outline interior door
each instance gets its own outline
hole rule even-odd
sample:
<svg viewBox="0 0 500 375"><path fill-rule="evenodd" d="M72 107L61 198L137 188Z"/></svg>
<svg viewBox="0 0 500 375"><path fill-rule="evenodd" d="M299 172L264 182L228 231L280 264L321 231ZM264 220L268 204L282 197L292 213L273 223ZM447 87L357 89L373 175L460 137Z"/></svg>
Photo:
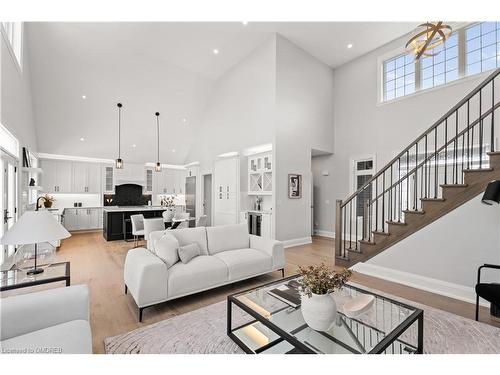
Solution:
<svg viewBox="0 0 500 375"><path fill-rule="evenodd" d="M17 219L17 173L17 161L13 158L6 154L2 153L1 158L1 184L2 192L1 207L0 207L3 217L3 224L0 231L0 237L10 229ZM10 256L14 253L15 249L14 245L3 245L0 257L0 264L2 264L6 258Z"/></svg>

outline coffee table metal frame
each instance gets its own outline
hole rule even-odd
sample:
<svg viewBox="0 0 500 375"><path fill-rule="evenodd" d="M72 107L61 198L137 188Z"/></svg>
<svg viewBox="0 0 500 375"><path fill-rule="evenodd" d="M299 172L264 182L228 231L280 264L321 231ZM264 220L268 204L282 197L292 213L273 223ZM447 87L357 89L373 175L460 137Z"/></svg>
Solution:
<svg viewBox="0 0 500 375"><path fill-rule="evenodd" d="M300 276L294 275L289 277L267 283L258 287L251 288L244 291L227 296L227 334L246 354L258 354L284 341L286 341L295 348L292 352L296 353L311 354L317 354L313 349L293 336L293 333L298 332L308 326L304 325L289 333L277 326L267 319L239 300L237 297L253 291L257 289L265 288L274 284L281 284ZM414 307L365 290L348 284L348 287L362 293L369 294L387 301L403 308L414 310L412 314L403 321L394 329L388 333L383 339L368 352L368 354L381 354L405 332L410 327L416 322L418 333L415 354L423 354L423 310ZM279 338L255 350L250 348L234 334L234 332L255 322L259 322L277 334ZM255 319L232 329L232 305L234 304L249 315ZM333 337L324 332L317 332L354 353L362 353L355 351L350 347ZM289 305L273 313L290 308Z"/></svg>
<svg viewBox="0 0 500 375"><path fill-rule="evenodd" d="M61 276L57 276L45 278L36 279L36 277L31 280L28 276L26 279L26 281L14 284L2 286L0 288L0 292L9 290L22 288L45 284L55 282L65 281L66 286L70 286L70 262L57 262L59 263L54 263L47 267L52 267L58 265L65 264L65 275ZM10 270L8 271L0 271L3 273L11 272L15 270ZM17 272L22 272L21 270ZM44 274L40 274L39 276Z"/></svg>

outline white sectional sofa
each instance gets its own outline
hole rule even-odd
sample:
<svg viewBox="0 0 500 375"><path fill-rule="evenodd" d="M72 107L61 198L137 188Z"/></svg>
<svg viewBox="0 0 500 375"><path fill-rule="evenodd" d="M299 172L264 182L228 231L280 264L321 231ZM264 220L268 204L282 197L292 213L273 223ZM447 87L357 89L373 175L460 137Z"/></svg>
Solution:
<svg viewBox="0 0 500 375"><path fill-rule="evenodd" d="M281 242L250 235L246 224L235 224L222 226L189 228L155 232L151 233L147 248L137 248L129 251L126 258L124 271L125 293L129 290L139 309L139 321L142 321L142 312L144 308L170 300L267 273L281 270L283 277L285 264L284 249ZM159 246L165 237L165 231L175 236L181 246L197 243L202 253L185 264L179 261L168 268L166 263L155 254L155 247Z"/></svg>
<svg viewBox="0 0 500 375"><path fill-rule="evenodd" d="M53 354L61 353L66 354L92 354L92 337L89 319L89 292L86 284L53 289L32 293L3 298L0 303L1 310L1 340L0 345L2 353Z"/></svg>

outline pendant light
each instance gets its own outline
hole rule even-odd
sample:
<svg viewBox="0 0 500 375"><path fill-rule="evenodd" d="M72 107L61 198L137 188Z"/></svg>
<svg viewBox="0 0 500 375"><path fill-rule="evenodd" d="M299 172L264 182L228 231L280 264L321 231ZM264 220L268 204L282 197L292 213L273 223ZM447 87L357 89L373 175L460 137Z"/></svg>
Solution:
<svg viewBox="0 0 500 375"><path fill-rule="evenodd" d="M116 169L123 169L123 161L121 158L121 111L122 105L123 104L119 103L117 104L118 110L118 158L116 159L116 163L115 165Z"/></svg>
<svg viewBox="0 0 500 375"><path fill-rule="evenodd" d="M443 23L443 21L433 23L429 22L419 25L414 35L406 44L407 51L414 54L416 60L422 57L436 56L439 52L432 51L445 43L447 39L451 36L452 30L451 26Z"/></svg>
<svg viewBox="0 0 500 375"><path fill-rule="evenodd" d="M161 172L162 169L160 161L160 152L159 147L160 149L159 143L160 145L159 128L159 117L160 113L158 112L155 113L156 118L157 130L157 161L155 167L155 171L157 172Z"/></svg>

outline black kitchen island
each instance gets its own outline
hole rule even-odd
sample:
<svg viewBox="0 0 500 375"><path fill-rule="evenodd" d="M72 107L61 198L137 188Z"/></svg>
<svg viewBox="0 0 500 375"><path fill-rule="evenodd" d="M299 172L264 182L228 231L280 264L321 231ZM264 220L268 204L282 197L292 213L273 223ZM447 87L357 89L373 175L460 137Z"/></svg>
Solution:
<svg viewBox="0 0 500 375"><path fill-rule="evenodd" d="M150 218L161 217L166 208L162 207L138 206L128 206L124 207L116 206L108 206L103 208L103 236L108 241L129 239L133 239L130 217L131 215L142 214L146 218Z"/></svg>

